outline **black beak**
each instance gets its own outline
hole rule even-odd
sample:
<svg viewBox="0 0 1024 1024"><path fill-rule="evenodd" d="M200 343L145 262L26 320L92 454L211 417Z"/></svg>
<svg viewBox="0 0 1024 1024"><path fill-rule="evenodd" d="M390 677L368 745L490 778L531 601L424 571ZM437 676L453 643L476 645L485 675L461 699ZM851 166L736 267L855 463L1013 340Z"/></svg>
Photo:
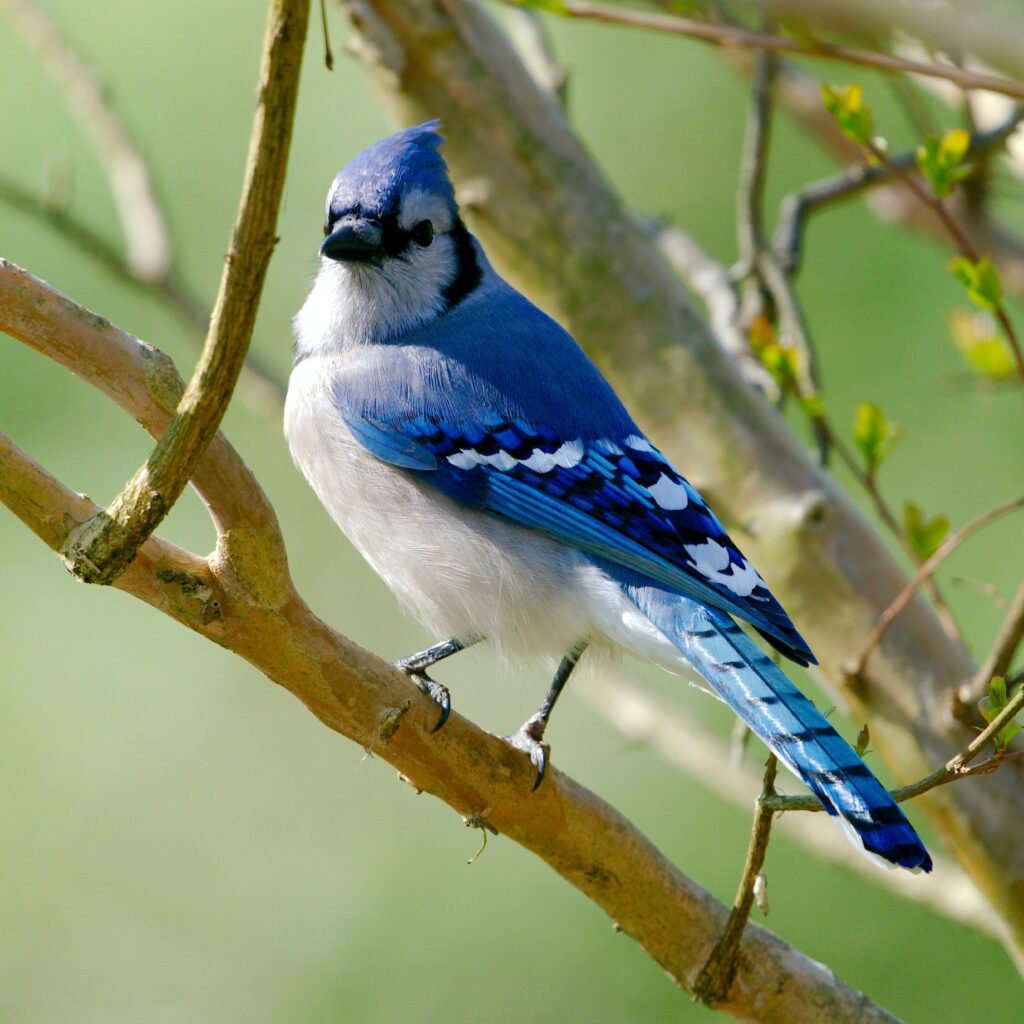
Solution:
<svg viewBox="0 0 1024 1024"><path fill-rule="evenodd" d="M382 232L380 226L363 219L353 219L339 222L332 233L326 238L320 248L320 255L341 262L361 262L376 263L380 261L384 254L382 243Z"/></svg>

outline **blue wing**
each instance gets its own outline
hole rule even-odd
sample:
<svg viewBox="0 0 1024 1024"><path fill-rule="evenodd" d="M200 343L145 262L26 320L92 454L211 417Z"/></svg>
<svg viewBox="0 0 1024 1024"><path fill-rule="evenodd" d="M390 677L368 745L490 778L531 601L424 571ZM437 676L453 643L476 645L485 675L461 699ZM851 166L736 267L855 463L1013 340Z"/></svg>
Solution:
<svg viewBox="0 0 1024 1024"><path fill-rule="evenodd" d="M750 622L778 650L801 665L816 662L812 653L764 582L735 545L698 493L647 440L638 434L586 440L562 437L543 425L494 416L479 417L480 422L454 423L430 416L406 416L391 422L341 409L343 417L358 441L378 458L407 469L457 501L536 530Z"/></svg>

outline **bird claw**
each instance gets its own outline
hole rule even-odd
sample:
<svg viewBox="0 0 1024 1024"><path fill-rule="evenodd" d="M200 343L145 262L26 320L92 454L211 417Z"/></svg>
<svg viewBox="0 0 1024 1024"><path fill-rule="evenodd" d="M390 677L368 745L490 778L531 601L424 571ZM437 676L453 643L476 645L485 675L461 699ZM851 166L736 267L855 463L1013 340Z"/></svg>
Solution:
<svg viewBox="0 0 1024 1024"><path fill-rule="evenodd" d="M429 732L434 733L441 729L448 720L451 710L451 700L448 688L434 680L424 671L417 671L409 668L400 661L395 666L405 671L420 690L432 700L439 708L439 720Z"/></svg>
<svg viewBox="0 0 1024 1024"><path fill-rule="evenodd" d="M505 737L506 741L514 747L526 753L537 770L537 775L531 791L536 791L543 780L550 755L550 746L543 742L544 723L536 719L529 719L514 735Z"/></svg>

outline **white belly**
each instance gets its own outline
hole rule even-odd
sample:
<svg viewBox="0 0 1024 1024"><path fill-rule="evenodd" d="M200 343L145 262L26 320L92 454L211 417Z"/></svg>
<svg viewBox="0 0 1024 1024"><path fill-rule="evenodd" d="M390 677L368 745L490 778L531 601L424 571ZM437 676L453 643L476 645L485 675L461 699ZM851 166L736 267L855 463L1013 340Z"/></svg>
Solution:
<svg viewBox="0 0 1024 1024"><path fill-rule="evenodd" d="M370 455L353 437L334 405L330 384L340 369L325 357L309 357L292 372L285 410L285 432L293 458L336 523L409 611L437 637L486 638L508 653L561 657L581 640L593 640L605 629L595 624L592 606L595 587L606 589L611 585L585 555L526 530L460 506L407 473Z"/></svg>

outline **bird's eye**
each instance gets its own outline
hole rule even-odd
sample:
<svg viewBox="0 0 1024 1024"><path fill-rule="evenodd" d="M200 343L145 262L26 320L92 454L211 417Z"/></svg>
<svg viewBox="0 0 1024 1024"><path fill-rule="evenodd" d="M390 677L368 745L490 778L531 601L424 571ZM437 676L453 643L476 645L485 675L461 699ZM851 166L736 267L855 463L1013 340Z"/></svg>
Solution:
<svg viewBox="0 0 1024 1024"><path fill-rule="evenodd" d="M414 226L411 232L411 239L418 245L422 247L427 247L432 243L434 236L434 231L433 226L430 220L423 220Z"/></svg>
<svg viewBox="0 0 1024 1024"><path fill-rule="evenodd" d="M324 224L323 231L325 237L331 235L331 221L328 219Z"/></svg>

